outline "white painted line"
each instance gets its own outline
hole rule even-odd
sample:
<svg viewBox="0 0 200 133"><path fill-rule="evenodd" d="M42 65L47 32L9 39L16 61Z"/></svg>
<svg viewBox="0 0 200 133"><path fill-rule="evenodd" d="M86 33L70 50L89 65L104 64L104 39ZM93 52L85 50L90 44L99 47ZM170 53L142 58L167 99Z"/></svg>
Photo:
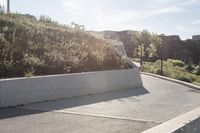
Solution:
<svg viewBox="0 0 200 133"><path fill-rule="evenodd" d="M164 122L162 121L155 121L143 119L134 119L125 117L121 117L106 115L101 115L89 113L85 113L75 112L60 110L51 110L38 108L30 107L19 107L25 109L37 110L46 111L58 113L68 114L77 115L89 116L96 117L104 118L115 119L124 120L133 121L148 122L157 123L159 124Z"/></svg>
<svg viewBox="0 0 200 133"><path fill-rule="evenodd" d="M88 113L84 113L74 112L67 111L57 110L52 111L55 112L68 114L81 115L87 116L100 117L104 118L117 119L123 120L134 121L150 122L154 123L158 123L159 124L163 122L164 121L156 121L141 119L134 119L123 117L112 116L106 115L100 115Z"/></svg>

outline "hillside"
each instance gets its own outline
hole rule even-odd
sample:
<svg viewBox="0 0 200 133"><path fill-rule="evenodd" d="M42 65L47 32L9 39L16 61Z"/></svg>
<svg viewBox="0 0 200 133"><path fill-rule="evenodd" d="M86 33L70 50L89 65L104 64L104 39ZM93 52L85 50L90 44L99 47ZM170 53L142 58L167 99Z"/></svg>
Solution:
<svg viewBox="0 0 200 133"><path fill-rule="evenodd" d="M0 14L0 78L11 77L31 76L36 75L45 75L54 74L71 73L93 71L130 68L129 64L123 59L120 56L114 49L111 45L107 44L104 40L97 38L88 32L84 31L84 26L73 23L71 26L62 25L54 21L47 17L42 16L38 19L32 15L12 14L8 15Z"/></svg>

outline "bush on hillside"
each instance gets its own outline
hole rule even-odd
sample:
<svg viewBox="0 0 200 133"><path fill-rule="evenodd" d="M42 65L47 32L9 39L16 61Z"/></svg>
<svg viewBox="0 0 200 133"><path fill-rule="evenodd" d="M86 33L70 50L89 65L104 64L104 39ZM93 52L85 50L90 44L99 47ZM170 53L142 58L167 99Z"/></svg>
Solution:
<svg viewBox="0 0 200 133"><path fill-rule="evenodd" d="M178 78L179 80L191 83L195 80L192 78L192 77L186 74L181 74L177 76L179 77Z"/></svg>
<svg viewBox="0 0 200 133"><path fill-rule="evenodd" d="M103 40L97 38L93 36L89 33L85 31L83 25L74 24L74 22L72 26L61 25L56 22L52 21L50 18L42 17L38 20L33 16L29 15L14 14L4 15L6 14L0 16L0 27L7 27L7 29L0 38L0 73L1 77L17 77L22 76L55 74L94 71L116 69L120 69L131 68L127 61L126 61L116 52L112 46Z"/></svg>
<svg viewBox="0 0 200 133"><path fill-rule="evenodd" d="M184 62L181 61L181 60L167 59L167 62L174 64L172 65L175 66L184 67Z"/></svg>
<svg viewBox="0 0 200 133"><path fill-rule="evenodd" d="M185 69L186 71L191 72L195 69L192 64L193 63L190 63L186 65Z"/></svg>
<svg viewBox="0 0 200 133"><path fill-rule="evenodd" d="M196 75L200 75L200 64L195 68L194 72Z"/></svg>

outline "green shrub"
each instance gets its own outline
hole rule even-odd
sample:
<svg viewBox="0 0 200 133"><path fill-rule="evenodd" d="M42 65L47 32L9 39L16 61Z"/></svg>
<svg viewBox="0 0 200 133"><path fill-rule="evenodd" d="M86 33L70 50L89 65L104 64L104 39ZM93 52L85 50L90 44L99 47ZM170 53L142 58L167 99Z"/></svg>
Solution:
<svg viewBox="0 0 200 133"><path fill-rule="evenodd" d="M157 68L155 69L154 69L153 73L160 75L161 75L161 69Z"/></svg>
<svg viewBox="0 0 200 133"><path fill-rule="evenodd" d="M197 76L195 80L195 83L199 85L200 87L200 76Z"/></svg>
<svg viewBox="0 0 200 133"><path fill-rule="evenodd" d="M200 64L195 68L194 72L196 75L200 75Z"/></svg>
<svg viewBox="0 0 200 133"><path fill-rule="evenodd" d="M184 67L184 62L183 62L180 60L167 59L167 62L172 63L173 67L174 66Z"/></svg>
<svg viewBox="0 0 200 133"><path fill-rule="evenodd" d="M200 82L193 82L194 85L200 86Z"/></svg>
<svg viewBox="0 0 200 133"><path fill-rule="evenodd" d="M179 80L191 83L193 82L193 80L190 76L182 74L178 76L178 78Z"/></svg>
<svg viewBox="0 0 200 133"><path fill-rule="evenodd" d="M34 73L35 72L29 71L28 71L24 73L24 76L27 77L31 77L35 76Z"/></svg>
<svg viewBox="0 0 200 133"><path fill-rule="evenodd" d="M195 69L191 63L190 63L186 65L185 70L189 72L191 72Z"/></svg>
<svg viewBox="0 0 200 133"><path fill-rule="evenodd" d="M164 61L163 75L169 77L183 81L195 84L200 86L200 76L198 76L194 74L190 73L186 71L185 70L183 67L179 67L179 66L174 67L170 61L166 61L165 63ZM159 76L161 72L160 69L160 62L158 61L154 63L150 62L145 62L143 66L141 68L142 71L147 72L153 73L155 74L159 74Z"/></svg>
<svg viewBox="0 0 200 133"><path fill-rule="evenodd" d="M161 64L161 60L158 60L154 63L158 65Z"/></svg>

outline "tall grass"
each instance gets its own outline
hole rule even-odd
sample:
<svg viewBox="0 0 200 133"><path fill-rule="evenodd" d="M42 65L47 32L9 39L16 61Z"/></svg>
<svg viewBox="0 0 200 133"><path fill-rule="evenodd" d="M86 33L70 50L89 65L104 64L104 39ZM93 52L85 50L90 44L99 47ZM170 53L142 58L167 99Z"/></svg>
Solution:
<svg viewBox="0 0 200 133"><path fill-rule="evenodd" d="M191 72L191 73L186 70L185 71L185 66L186 66L182 61L169 59L166 61L164 61L163 66L163 76L169 77L175 79L176 79L190 83L192 83L200 86L200 76L197 75ZM142 71L160 75L161 73L160 64L160 60L159 60L155 62L145 62L141 68Z"/></svg>

